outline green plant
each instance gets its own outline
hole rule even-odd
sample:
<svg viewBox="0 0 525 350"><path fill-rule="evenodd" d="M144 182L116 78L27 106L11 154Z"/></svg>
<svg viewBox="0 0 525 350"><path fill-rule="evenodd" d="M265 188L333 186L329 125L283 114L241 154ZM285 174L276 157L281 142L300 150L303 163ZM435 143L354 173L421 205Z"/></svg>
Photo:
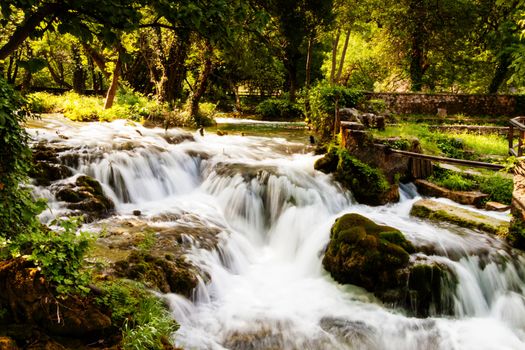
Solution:
<svg viewBox="0 0 525 350"><path fill-rule="evenodd" d="M379 114L384 113L386 110L386 103L384 100L380 99L373 99L369 100L364 103L365 107L368 111L372 113Z"/></svg>
<svg viewBox="0 0 525 350"><path fill-rule="evenodd" d="M32 166L32 155L28 145L28 135L20 125L26 121L29 114L24 107L25 100L16 92L0 76L0 237L9 240L23 233L28 233L40 230L40 224L35 216L44 209L45 205L44 201L34 201L30 191L24 184L28 181L28 173Z"/></svg>
<svg viewBox="0 0 525 350"><path fill-rule="evenodd" d="M462 191L468 191L473 190L477 188L477 184L476 182L461 175L457 173L451 172L440 178L433 178L430 180L441 186L451 190Z"/></svg>
<svg viewBox="0 0 525 350"><path fill-rule="evenodd" d="M256 114L264 120L294 120L303 118L303 112L297 105L293 103L288 100L282 99L267 99L259 104L256 108Z"/></svg>
<svg viewBox="0 0 525 350"><path fill-rule="evenodd" d="M513 182L512 178L508 178L501 175L501 174L496 173L491 176L480 177L478 180L479 184L479 190L484 193L488 194L490 200L510 205L512 201L513 186Z"/></svg>
<svg viewBox="0 0 525 350"><path fill-rule="evenodd" d="M102 295L97 299L99 303L107 307L111 310L112 318L112 322L121 328L123 337L122 342L123 349L150 349L154 350L159 349L164 349L163 343L168 343L169 337L178 329L178 325L161 301L145 289L143 285L137 282L125 280L118 280L110 282L106 282L101 286L103 291Z"/></svg>
<svg viewBox="0 0 525 350"><path fill-rule="evenodd" d="M320 135L322 139L329 139L333 131L335 115L335 108L337 103L338 108L348 108L357 106L362 98L362 93L356 90L336 85L320 84L309 90L309 101L311 110L309 123L311 123L315 131Z"/></svg>
<svg viewBox="0 0 525 350"><path fill-rule="evenodd" d="M59 227L58 231L44 230L19 235L13 244L19 248L21 252L29 251L28 260L33 261L50 283L55 285L56 291L60 294L66 295L72 293L88 293L90 289L86 287L90 280L90 276L86 271L82 269L85 255L90 247L92 239L89 233L84 232L76 233L80 223L80 218L71 218L67 220L61 220L56 223Z"/></svg>
<svg viewBox="0 0 525 350"><path fill-rule="evenodd" d="M155 244L156 241L155 232L150 229L144 231L144 235L142 240L141 241L137 246L138 249L143 253L145 253L151 250Z"/></svg>

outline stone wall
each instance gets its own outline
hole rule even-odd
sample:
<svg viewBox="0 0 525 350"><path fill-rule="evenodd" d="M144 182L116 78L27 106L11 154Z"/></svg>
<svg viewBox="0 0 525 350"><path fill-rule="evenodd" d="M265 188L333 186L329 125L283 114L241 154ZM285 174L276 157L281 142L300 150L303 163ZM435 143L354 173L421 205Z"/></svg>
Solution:
<svg viewBox="0 0 525 350"><path fill-rule="evenodd" d="M438 109L446 109L448 114L480 115L495 116L512 116L525 115L525 96L519 95L478 95L456 94L433 94L411 93L365 93L366 99L380 99L385 101L388 109L392 112L400 114L429 114L433 115L437 114Z"/></svg>

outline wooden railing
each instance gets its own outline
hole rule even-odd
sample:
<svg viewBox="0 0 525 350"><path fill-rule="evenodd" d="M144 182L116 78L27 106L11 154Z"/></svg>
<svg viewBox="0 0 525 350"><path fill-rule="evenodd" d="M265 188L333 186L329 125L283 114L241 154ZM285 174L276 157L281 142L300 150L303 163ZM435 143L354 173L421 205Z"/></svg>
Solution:
<svg viewBox="0 0 525 350"><path fill-rule="evenodd" d="M523 142L525 138L525 117L517 117L510 120L510 123L508 135L509 151L509 155L520 157L523 155ZM517 131L518 137L518 142L519 143L515 144L515 131Z"/></svg>

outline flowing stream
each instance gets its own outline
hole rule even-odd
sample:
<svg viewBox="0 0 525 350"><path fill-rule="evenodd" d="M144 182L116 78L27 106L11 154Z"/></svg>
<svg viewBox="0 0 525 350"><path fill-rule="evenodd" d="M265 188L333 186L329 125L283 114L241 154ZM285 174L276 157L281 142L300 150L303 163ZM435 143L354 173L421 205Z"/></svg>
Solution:
<svg viewBox="0 0 525 350"><path fill-rule="evenodd" d="M224 136L191 134L178 130L149 129L127 122L77 124L45 119L29 129L35 140L63 146L61 158L76 174L87 174L99 180L107 194L116 203L116 216L120 218L132 217L133 210L140 210L145 221L163 214L191 213L197 221L221 229L219 247L211 251L195 245L186 256L210 278L201 282L191 300L175 294L165 295L181 328L174 336L175 344L189 349L525 349L525 257L496 238L470 230L434 225L408 216L411 206L419 197L413 185L402 186L400 203L379 207L361 206L328 176L314 170L312 166L318 157L311 154L305 145L279 138L230 135ZM457 284L446 290L453 303L454 315L421 319L408 316L403 310L386 307L371 294L358 287L336 283L322 267L323 252L329 240L330 228L336 218L347 212L360 213L379 223L396 227L418 246L432 246L438 254L424 258L446 264L456 275ZM35 192L50 199L50 209L41 216L44 221L67 212L62 203L55 200L48 188L40 187ZM165 225L176 225L178 219L166 215ZM419 252L410 258L417 259L424 254ZM507 219L505 214L490 214Z"/></svg>

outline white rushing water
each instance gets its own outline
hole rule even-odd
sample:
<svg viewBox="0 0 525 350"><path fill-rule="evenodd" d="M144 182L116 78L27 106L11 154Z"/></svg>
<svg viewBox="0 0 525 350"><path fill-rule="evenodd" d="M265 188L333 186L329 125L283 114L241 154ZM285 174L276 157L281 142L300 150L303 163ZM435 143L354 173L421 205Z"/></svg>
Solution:
<svg viewBox="0 0 525 350"><path fill-rule="evenodd" d="M122 217L131 216L132 210L140 210L146 220L160 214L191 213L200 220L222 230L219 246L214 252L194 247L187 257L211 277L207 284L201 283L191 301L179 295L166 295L181 329L173 336L176 344L188 349L525 349L525 258L492 236L462 229L440 227L409 217L410 205L419 198L412 185L403 187L401 203L379 207L359 205L328 176L314 170L315 155L297 152L305 147L276 138L204 135L194 134L192 139L177 143L184 138L184 132L175 130L149 129L123 121L74 125L54 121L52 125L30 130L36 139L71 147L62 156L73 152L81 155L79 160L68 163L75 174L83 173L97 178L116 205L117 214ZM446 265L457 277L457 286L448 292L453 300L455 315L418 319L382 305L373 295L358 287L337 284L321 266L322 255L329 238L330 228L336 218L347 212L360 213L377 222L398 228L417 246L434 246L437 255L426 258ZM59 214L65 209L53 199L44 220ZM52 193L40 187L36 192L51 199Z"/></svg>

